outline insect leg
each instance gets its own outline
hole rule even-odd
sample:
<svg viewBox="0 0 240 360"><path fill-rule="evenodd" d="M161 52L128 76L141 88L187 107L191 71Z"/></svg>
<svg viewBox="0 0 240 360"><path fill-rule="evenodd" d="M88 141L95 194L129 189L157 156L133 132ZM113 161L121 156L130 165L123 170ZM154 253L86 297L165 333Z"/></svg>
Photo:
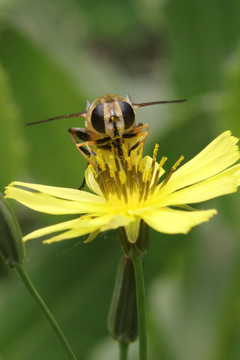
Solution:
<svg viewBox="0 0 240 360"><path fill-rule="evenodd" d="M96 167L96 165L90 158L91 155L96 156L96 154L90 147L90 145L96 145L96 140L90 140L91 137L88 130L84 128L69 128L69 133L71 137L77 148L85 159L94 166ZM82 143L79 143L77 139L78 138L81 140L86 140ZM84 148L86 147L87 149Z"/></svg>
<svg viewBox="0 0 240 360"><path fill-rule="evenodd" d="M149 126L148 124L144 124L146 125L141 125L133 129L131 133L130 132L131 137L137 136L135 137L143 137L133 145L129 150L129 156L131 152L132 151L137 148L138 148L141 143L144 143L148 134L148 130ZM126 135L125 137L127 137Z"/></svg>

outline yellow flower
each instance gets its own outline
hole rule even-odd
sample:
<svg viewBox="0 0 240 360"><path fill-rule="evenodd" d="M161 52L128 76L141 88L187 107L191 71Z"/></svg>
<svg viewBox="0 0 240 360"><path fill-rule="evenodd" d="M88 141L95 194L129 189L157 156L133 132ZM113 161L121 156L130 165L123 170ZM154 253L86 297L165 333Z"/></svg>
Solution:
<svg viewBox="0 0 240 360"><path fill-rule="evenodd" d="M160 177L164 174L163 165L167 158L162 158L159 163L156 161L157 149L156 145L152 158L148 156L142 158L142 149L132 152L129 157L125 148L121 159L106 151L98 151L94 160L95 166L91 164L88 168L85 175L88 186L93 193L72 189L17 182L11 183L6 189L6 198L12 198L34 210L51 214L83 214L75 219L36 230L24 237L24 241L43 236L48 236L44 243L50 243L89 234L87 241L91 241L99 232L124 227L130 243L134 243L137 238L141 219L151 227L160 232L171 234L180 233L186 233L193 227L208 220L218 212L214 209L206 210L196 210L187 205L207 200L219 196L235 192L240 184L240 164L232 166L240 157L239 150L237 145L238 139L232 136L230 131L226 131L219 136L191 160L176 170L183 157L178 160L164 180L160 181Z"/></svg>

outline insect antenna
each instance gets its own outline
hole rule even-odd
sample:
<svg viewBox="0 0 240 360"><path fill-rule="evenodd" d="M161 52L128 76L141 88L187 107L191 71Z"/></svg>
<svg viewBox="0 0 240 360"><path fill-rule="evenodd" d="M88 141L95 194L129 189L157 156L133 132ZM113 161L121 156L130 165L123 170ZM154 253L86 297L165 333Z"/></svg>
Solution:
<svg viewBox="0 0 240 360"><path fill-rule="evenodd" d="M33 125L47 122L60 119L67 118L78 117L83 116L83 118L86 114L86 111L82 112L71 114L58 116L42 120L37 121L35 122L31 122L26 124L27 126L29 125Z"/></svg>
<svg viewBox="0 0 240 360"><path fill-rule="evenodd" d="M156 101L143 103L137 104L133 104L134 106L138 107L151 106L149 105L162 104L175 103L179 103L187 101L187 99L181 99L179 100L170 100Z"/></svg>

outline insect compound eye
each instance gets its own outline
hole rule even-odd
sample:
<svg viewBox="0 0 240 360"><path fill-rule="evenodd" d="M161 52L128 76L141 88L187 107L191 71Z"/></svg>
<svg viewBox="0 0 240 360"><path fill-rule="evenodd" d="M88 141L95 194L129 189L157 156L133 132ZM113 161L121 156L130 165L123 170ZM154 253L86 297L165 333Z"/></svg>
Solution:
<svg viewBox="0 0 240 360"><path fill-rule="evenodd" d="M133 124L135 120L135 115L132 106L126 102L120 101L119 102L119 103L123 116L125 126L125 130L131 127Z"/></svg>
<svg viewBox="0 0 240 360"><path fill-rule="evenodd" d="M105 133L106 132L105 128L104 117L104 106L105 105L101 104L97 106L96 106L92 112L91 118L91 122L94 129L99 132L101 133Z"/></svg>

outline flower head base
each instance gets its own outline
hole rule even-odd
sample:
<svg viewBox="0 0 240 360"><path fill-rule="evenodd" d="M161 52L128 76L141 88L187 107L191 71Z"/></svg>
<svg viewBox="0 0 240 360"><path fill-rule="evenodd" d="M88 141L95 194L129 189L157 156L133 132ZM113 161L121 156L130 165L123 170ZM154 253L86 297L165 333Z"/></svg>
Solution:
<svg viewBox="0 0 240 360"><path fill-rule="evenodd" d="M35 210L52 214L84 214L79 218L37 230L24 237L25 240L48 235L51 237L44 241L49 243L83 235L90 234L87 241L91 240L100 232L121 227L125 227L129 243L134 243L138 237L140 220L142 220L157 231L167 233L187 233L192 227L209 220L213 215L217 213L215 209L207 210L192 210L187 204L201 202L222 195L235 192L240 184L240 164L232 166L240 157L237 145L238 139L232 136L229 130L218 137L196 156L191 160L177 169L183 157L179 159L162 181L159 180L164 173L163 166L167 158L162 158L158 164L157 158L158 145L154 148L153 157L142 157L142 147L128 154L128 150L123 146L123 156L120 158L106 150L99 150L87 170L85 175L88 186L95 194L88 193L84 191L16 182L9 185L6 190L6 196L14 199ZM61 234L52 235L57 232Z"/></svg>

